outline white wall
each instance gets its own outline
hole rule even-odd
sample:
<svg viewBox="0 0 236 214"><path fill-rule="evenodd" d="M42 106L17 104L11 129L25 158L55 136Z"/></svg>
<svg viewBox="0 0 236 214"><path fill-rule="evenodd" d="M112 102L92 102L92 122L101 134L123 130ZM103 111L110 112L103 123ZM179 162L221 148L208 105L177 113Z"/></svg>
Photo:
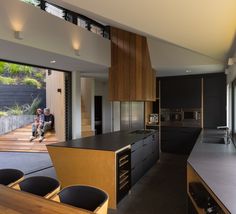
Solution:
<svg viewBox="0 0 236 214"><path fill-rule="evenodd" d="M86 78L82 77L81 80L81 98L85 108L85 111L89 113L90 117L90 122L92 130L93 132L94 130L94 79L92 78Z"/></svg>
<svg viewBox="0 0 236 214"><path fill-rule="evenodd" d="M108 99L108 81L102 80L95 80L95 96L102 96L102 113L103 133L107 133L112 131L112 104Z"/></svg>
<svg viewBox="0 0 236 214"><path fill-rule="evenodd" d="M64 72L52 71L50 76L47 71L46 80L46 105L54 116L55 118L55 124L54 124L56 136L59 142L60 141L65 141L65 131L66 133L65 126L65 74ZM61 93L58 92L57 89L61 89Z"/></svg>
<svg viewBox="0 0 236 214"><path fill-rule="evenodd" d="M80 66L83 67L87 62L108 67L110 66L110 41L102 37L66 21L39 9L29 4L27 4L18 0L1 0L0 15L0 41L3 42L9 43L6 48L11 47L15 49L1 51L0 58L8 60L17 61L21 59L20 63L32 63L41 66L47 67L47 62L48 64L50 59L46 58L43 65L44 54L48 57L48 52L55 54L56 57L60 58L57 63L63 59L61 56L67 57L61 66L67 62L69 71L69 64L75 64L80 61ZM22 32L23 40L14 39L14 30L18 30ZM79 57L74 54L74 46L79 47L80 53ZM14 52L20 49L21 51L21 58L14 55ZM41 65L34 61L32 61L36 58ZM77 70L82 70L81 68L77 67ZM10 46L15 43L14 47ZM35 50L41 50L37 52L37 54Z"/></svg>
<svg viewBox="0 0 236 214"><path fill-rule="evenodd" d="M76 71L75 71L73 72L72 73L72 137L73 139L80 138L81 136L81 98L81 91L80 76L80 72Z"/></svg>

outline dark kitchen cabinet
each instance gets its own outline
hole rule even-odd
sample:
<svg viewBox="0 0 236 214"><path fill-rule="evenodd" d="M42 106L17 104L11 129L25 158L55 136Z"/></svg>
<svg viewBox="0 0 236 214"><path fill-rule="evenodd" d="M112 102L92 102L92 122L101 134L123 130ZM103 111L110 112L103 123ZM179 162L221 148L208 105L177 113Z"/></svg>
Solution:
<svg viewBox="0 0 236 214"><path fill-rule="evenodd" d="M180 77L175 77L161 78L161 108L201 108L201 78L200 76L194 77L196 76L188 76L184 77L182 76Z"/></svg>
<svg viewBox="0 0 236 214"><path fill-rule="evenodd" d="M144 139L132 144L131 149L131 185L133 185L151 168L156 162L159 158L159 147L158 136L157 134L153 134Z"/></svg>

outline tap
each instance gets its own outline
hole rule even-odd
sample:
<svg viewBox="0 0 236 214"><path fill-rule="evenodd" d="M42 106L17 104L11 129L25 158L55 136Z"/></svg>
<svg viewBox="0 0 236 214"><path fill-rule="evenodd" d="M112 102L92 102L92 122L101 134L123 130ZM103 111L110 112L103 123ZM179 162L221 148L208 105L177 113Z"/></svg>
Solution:
<svg viewBox="0 0 236 214"><path fill-rule="evenodd" d="M224 136L225 140L225 144L230 144L231 140L231 137L229 127L225 126L218 126L217 129L224 130L225 130L225 138Z"/></svg>

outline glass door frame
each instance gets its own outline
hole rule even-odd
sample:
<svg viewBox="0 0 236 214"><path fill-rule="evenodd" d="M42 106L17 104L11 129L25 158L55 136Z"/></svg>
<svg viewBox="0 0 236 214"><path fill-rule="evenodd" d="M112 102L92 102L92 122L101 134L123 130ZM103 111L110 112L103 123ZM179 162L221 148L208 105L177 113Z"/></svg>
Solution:
<svg viewBox="0 0 236 214"><path fill-rule="evenodd" d="M235 131L236 125L236 117L235 119L236 113L236 79L234 79L231 86L232 86L232 92L231 90L232 94L232 100L231 98L232 102L231 107L232 107L231 112L232 117L231 115L232 132L232 137L234 138L236 135L236 129Z"/></svg>

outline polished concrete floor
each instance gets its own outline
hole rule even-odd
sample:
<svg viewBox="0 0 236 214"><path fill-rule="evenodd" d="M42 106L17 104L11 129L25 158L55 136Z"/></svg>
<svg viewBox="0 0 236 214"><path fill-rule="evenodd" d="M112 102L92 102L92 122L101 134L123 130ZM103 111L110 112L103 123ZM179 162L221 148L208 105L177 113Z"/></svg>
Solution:
<svg viewBox="0 0 236 214"><path fill-rule="evenodd" d="M182 155L176 155L172 154L162 153L161 161L157 163L154 167L150 169L148 173L138 181L132 189L131 193L122 200L119 204L117 210L109 210L109 214L183 214L187 213L186 177L186 165L188 156Z"/></svg>

